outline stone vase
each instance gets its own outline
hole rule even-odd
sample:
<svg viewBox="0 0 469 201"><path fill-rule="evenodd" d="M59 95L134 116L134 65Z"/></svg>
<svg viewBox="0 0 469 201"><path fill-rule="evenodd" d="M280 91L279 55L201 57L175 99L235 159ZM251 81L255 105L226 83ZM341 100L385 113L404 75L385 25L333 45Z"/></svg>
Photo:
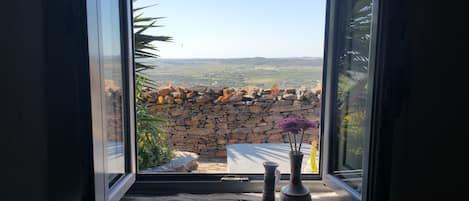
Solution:
<svg viewBox="0 0 469 201"><path fill-rule="evenodd" d="M264 185L262 197L262 201L275 201L275 193L276 173L276 169L278 166L278 164L274 162L268 161L263 163L265 169L264 178Z"/></svg>
<svg viewBox="0 0 469 201"><path fill-rule="evenodd" d="M301 174L301 169L303 157L303 153L299 152L300 153L290 151L289 158L290 156L290 167L291 171L289 183L288 185L282 187L281 190L280 201L311 201L311 198L309 189L305 187L302 183Z"/></svg>

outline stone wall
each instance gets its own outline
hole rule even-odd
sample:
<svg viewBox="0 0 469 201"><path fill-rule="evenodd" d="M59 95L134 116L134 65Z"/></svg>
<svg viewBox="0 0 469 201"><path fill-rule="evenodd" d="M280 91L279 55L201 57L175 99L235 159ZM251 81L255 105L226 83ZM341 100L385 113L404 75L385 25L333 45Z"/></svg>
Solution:
<svg viewBox="0 0 469 201"><path fill-rule="evenodd" d="M216 89L204 87L196 87L189 89L177 87L167 87L154 92L150 92L151 96L147 101L152 111L165 113L169 120L168 134L171 142L177 150L194 152L199 154L203 157L226 157L226 145L240 143L279 143L288 142L288 135L279 129L274 127L275 123L289 117L302 117L314 122L319 122L320 110L320 102L321 86L311 89L278 89L274 88L265 90L252 88L244 89ZM305 132L304 142L309 143L318 136L318 129L310 129Z"/></svg>

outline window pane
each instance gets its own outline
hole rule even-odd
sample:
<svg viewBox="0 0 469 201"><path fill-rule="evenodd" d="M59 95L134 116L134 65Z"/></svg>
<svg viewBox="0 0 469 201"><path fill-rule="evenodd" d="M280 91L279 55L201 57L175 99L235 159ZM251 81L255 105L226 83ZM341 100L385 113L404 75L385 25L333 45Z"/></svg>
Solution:
<svg viewBox="0 0 469 201"><path fill-rule="evenodd" d="M101 38L102 42L101 46L103 57L103 67L102 74L104 82L103 93L103 104L104 130L106 143L105 144L107 160L107 172L110 185L118 178L125 173L124 127L123 120L123 73L121 56L121 40L119 10L119 1L113 0L100 0L101 15L100 22L101 30Z"/></svg>
<svg viewBox="0 0 469 201"><path fill-rule="evenodd" d="M279 163L279 170L287 175L290 171L289 155L290 149L289 134L275 127L276 123L290 117L304 118L319 125L321 107L320 98L322 91L321 81L322 77L324 28L325 22L325 0L287 2L270 0L214 1L161 0L157 6L137 11L133 16L150 17L166 17L156 23L161 26L143 33L173 36L172 43L154 42L158 49L159 58L149 58L137 51L136 61L156 68L144 70L145 76L156 83L156 89L144 89L138 98L137 119L137 132L139 167L140 173L172 173L176 172L193 173L264 173L263 161L273 161ZM303 141L301 149L304 155L302 169L303 173L316 175L319 171L319 128L307 129L301 140L301 134L296 135L298 144ZM150 22L138 21L135 32L138 36L140 28ZM144 1L135 1L134 9L147 5ZM156 116L152 124L149 120L151 115ZM141 37L136 37L136 45Z"/></svg>
<svg viewBox="0 0 469 201"><path fill-rule="evenodd" d="M332 154L331 169L332 173L340 178L358 191L361 191L362 175L362 168L365 133L368 128L369 119L367 117L368 112L367 107L370 96L368 93L368 84L369 72L368 65L371 18L371 0L351 0L349 1L339 1L339 15L338 26L339 32L336 43L338 47L336 68L337 72L336 116L334 133L332 137Z"/></svg>

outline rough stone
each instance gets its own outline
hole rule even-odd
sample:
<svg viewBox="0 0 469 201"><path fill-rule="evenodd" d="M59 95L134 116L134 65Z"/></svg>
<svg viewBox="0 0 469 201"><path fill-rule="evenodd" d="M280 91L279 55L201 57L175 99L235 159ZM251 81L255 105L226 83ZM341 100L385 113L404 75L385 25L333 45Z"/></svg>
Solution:
<svg viewBox="0 0 469 201"><path fill-rule="evenodd" d="M194 128L190 130L190 133L197 135L208 135L215 132L214 131L213 129L198 128Z"/></svg>
<svg viewBox="0 0 469 201"><path fill-rule="evenodd" d="M293 100L297 99L297 96L294 94L284 94L282 98L286 100Z"/></svg>
<svg viewBox="0 0 469 201"><path fill-rule="evenodd" d="M226 157L227 155L227 151L225 150L220 150L216 152L215 156L218 157Z"/></svg>
<svg viewBox="0 0 469 201"><path fill-rule="evenodd" d="M146 170L142 170L141 173L150 172L190 172L197 169L198 165L197 161L199 157L200 156L196 154L191 152L181 151L176 151L175 154L174 158L169 162L167 164Z"/></svg>
<svg viewBox="0 0 469 201"><path fill-rule="evenodd" d="M181 104L185 101L182 99L178 98L174 100L177 104Z"/></svg>
<svg viewBox="0 0 469 201"><path fill-rule="evenodd" d="M235 95L233 96L228 100L231 102L237 102L242 100L243 98L243 96Z"/></svg>
<svg viewBox="0 0 469 201"><path fill-rule="evenodd" d="M186 94L186 98L192 98L196 95L195 94L194 92L190 92Z"/></svg>
<svg viewBox="0 0 469 201"><path fill-rule="evenodd" d="M257 100L260 101L274 100L274 96L273 96L269 94L267 95L263 95Z"/></svg>
<svg viewBox="0 0 469 201"><path fill-rule="evenodd" d="M234 129L232 133L235 134L245 134L250 133L253 131L249 128L238 128Z"/></svg>
<svg viewBox="0 0 469 201"><path fill-rule="evenodd" d="M168 112L172 115L171 116L175 117L181 115L185 112L184 110L180 108L176 108L176 109L171 110Z"/></svg>
<svg viewBox="0 0 469 201"><path fill-rule="evenodd" d="M219 89L212 89L205 87L186 89L173 86L165 96L166 91L150 92L151 96L148 101L151 112L160 112L168 116L168 138L177 150L194 152L206 157L226 156L225 150L227 144L246 143L273 143L288 142L288 136L280 129L273 127L276 123L288 117L298 117L307 119L314 122L319 122L320 108L320 91L317 95L310 88L302 88L293 92L294 89L275 89L276 96L272 96L272 89L265 90L245 88L240 90L231 88ZM313 139L318 139L319 129L310 129L305 132L304 142L309 142ZM229 102L213 102L219 97L229 97Z"/></svg>
<svg viewBox="0 0 469 201"><path fill-rule="evenodd" d="M278 128L273 128L275 129L272 129L266 132L266 134L277 134L282 132L282 129Z"/></svg>
<svg viewBox="0 0 469 201"><path fill-rule="evenodd" d="M255 114L259 113L263 111L263 108L259 106L251 106L250 105L249 110L251 113L255 113Z"/></svg>
<svg viewBox="0 0 469 201"><path fill-rule="evenodd" d="M226 129L228 128L228 124L226 123L218 123L216 126L217 128Z"/></svg>
<svg viewBox="0 0 469 201"><path fill-rule="evenodd" d="M251 101L255 99L255 96L251 95L244 95L242 101Z"/></svg>
<svg viewBox="0 0 469 201"><path fill-rule="evenodd" d="M285 118L282 115L278 114L274 114L264 117L263 118L265 122L274 122L279 121Z"/></svg>
<svg viewBox="0 0 469 201"><path fill-rule="evenodd" d="M279 100L275 102L271 105L274 106L281 106L292 105L292 101L290 100Z"/></svg>
<svg viewBox="0 0 469 201"><path fill-rule="evenodd" d="M175 91L177 92L173 92L171 93L172 97L181 99L185 97L183 95L185 94L180 92L181 91Z"/></svg>
<svg viewBox="0 0 469 201"><path fill-rule="evenodd" d="M277 107L272 107L270 110L270 112L288 112L300 110L303 108L300 106L275 106Z"/></svg>
<svg viewBox="0 0 469 201"><path fill-rule="evenodd" d="M253 132L258 133L267 131L272 129L272 126L264 126L260 127L257 127L253 128Z"/></svg>
<svg viewBox="0 0 469 201"><path fill-rule="evenodd" d="M163 88L158 91L158 92L160 96L164 96L168 95L171 91L171 89L169 88Z"/></svg>
<svg viewBox="0 0 469 201"><path fill-rule="evenodd" d="M157 103L160 104L164 104L164 96L158 96Z"/></svg>
<svg viewBox="0 0 469 201"><path fill-rule="evenodd" d="M267 126L269 124L265 122L262 123L258 123L257 126Z"/></svg>
<svg viewBox="0 0 469 201"><path fill-rule="evenodd" d="M195 102L201 104L205 103L209 101L209 98L206 96L200 96L195 99L197 101Z"/></svg>
<svg viewBox="0 0 469 201"><path fill-rule="evenodd" d="M290 88L289 89L285 89L286 93L289 94L296 94L296 89Z"/></svg>

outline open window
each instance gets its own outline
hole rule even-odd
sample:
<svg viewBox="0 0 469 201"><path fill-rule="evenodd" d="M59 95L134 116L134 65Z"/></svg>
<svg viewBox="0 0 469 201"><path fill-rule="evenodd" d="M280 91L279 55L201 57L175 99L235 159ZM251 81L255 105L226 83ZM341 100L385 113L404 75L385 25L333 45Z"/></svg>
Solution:
<svg viewBox="0 0 469 201"><path fill-rule="evenodd" d="M137 123L137 133L139 165L135 192L144 192L146 188L153 191L194 192L230 192L261 191L264 170L262 163L266 161L278 162L284 183L289 177L289 134L274 126L287 117L299 117L320 125L323 66L323 51L326 1L300 1L295 3L274 1L202 1L173 1L159 1L157 6L149 7L150 1L134 1L134 9L145 8L135 12L135 28L137 49L136 58L137 67L146 66L156 66L152 69L137 71L157 84L153 88L137 89L147 95L137 97L137 104L149 108L149 113L158 117L155 122L164 122L166 130L151 136L146 131L152 130ZM305 131L302 147L304 155L302 170L304 180L317 181L321 179L320 151L321 143L319 127ZM139 49L148 43L138 40L152 35L161 39L172 35L172 42L154 42L158 49L145 48L149 53L158 54L159 58L150 58ZM168 157L166 145L170 145L174 152ZM154 23L160 27L145 29L147 24ZM198 182L215 187L199 188ZM145 24L145 18L159 18ZM140 114L148 115L143 112L137 112L137 122Z"/></svg>
<svg viewBox="0 0 469 201"><path fill-rule="evenodd" d="M93 145L95 197L96 201L118 201L124 195L134 182L136 177L135 142L134 90L133 50L133 36L131 26L131 2L126 0L87 0L87 6L89 51L90 55L90 68L93 139Z"/></svg>
<svg viewBox="0 0 469 201"><path fill-rule="evenodd" d="M223 192L261 192L263 184L262 162L286 159L288 151L288 137L275 127L275 123L287 117L300 117L319 123L320 127L309 133L304 142L306 153L310 154L304 161L303 181L314 191L324 190L323 183L347 193L353 199L364 200L368 163L372 106L374 70L373 66L375 31L376 2L371 0L357 0L351 1L333 0L327 1L325 24L324 59L319 63L312 57L299 57L269 58L261 57L217 59L152 59L136 56L137 65L148 65L157 63L158 67L148 74L160 82L158 88L147 88L143 90L147 95L139 99L141 91L137 91L137 104L135 104L135 76L133 34L139 34L131 27L141 28L145 25L135 25L132 19L132 6L130 1L100 1L88 0L88 20L91 75L96 193L100 200L117 200L129 189L131 193L174 193L179 192L200 193ZM140 162L136 157L141 153L138 128L138 117L135 113L135 107L142 103L149 111L148 115L166 115L164 136L157 133L156 137L164 139L183 156L188 152L194 152L200 161L184 164L178 169L168 170L173 164L172 157L155 167L138 168ZM288 167L283 173L279 186L289 178ZM164 150L159 148L146 150L145 154ZM203 162L208 171L196 170ZM300 6L305 13L309 11L307 6ZM289 12L293 13L297 8L293 6ZM143 134L153 139L155 135ZM277 5L277 9L289 10ZM149 35L141 35L146 41Z"/></svg>
<svg viewBox="0 0 469 201"><path fill-rule="evenodd" d="M374 63L376 32L377 1L369 0L355 0L351 1L331 0L329 7L329 19L327 46L327 72L325 82L326 87L324 99L324 122L323 126L324 144L324 172L323 179L325 183L337 190L344 192L351 198L357 200L365 200L367 179L369 163L369 152L371 133L374 91L373 84L375 76Z"/></svg>

